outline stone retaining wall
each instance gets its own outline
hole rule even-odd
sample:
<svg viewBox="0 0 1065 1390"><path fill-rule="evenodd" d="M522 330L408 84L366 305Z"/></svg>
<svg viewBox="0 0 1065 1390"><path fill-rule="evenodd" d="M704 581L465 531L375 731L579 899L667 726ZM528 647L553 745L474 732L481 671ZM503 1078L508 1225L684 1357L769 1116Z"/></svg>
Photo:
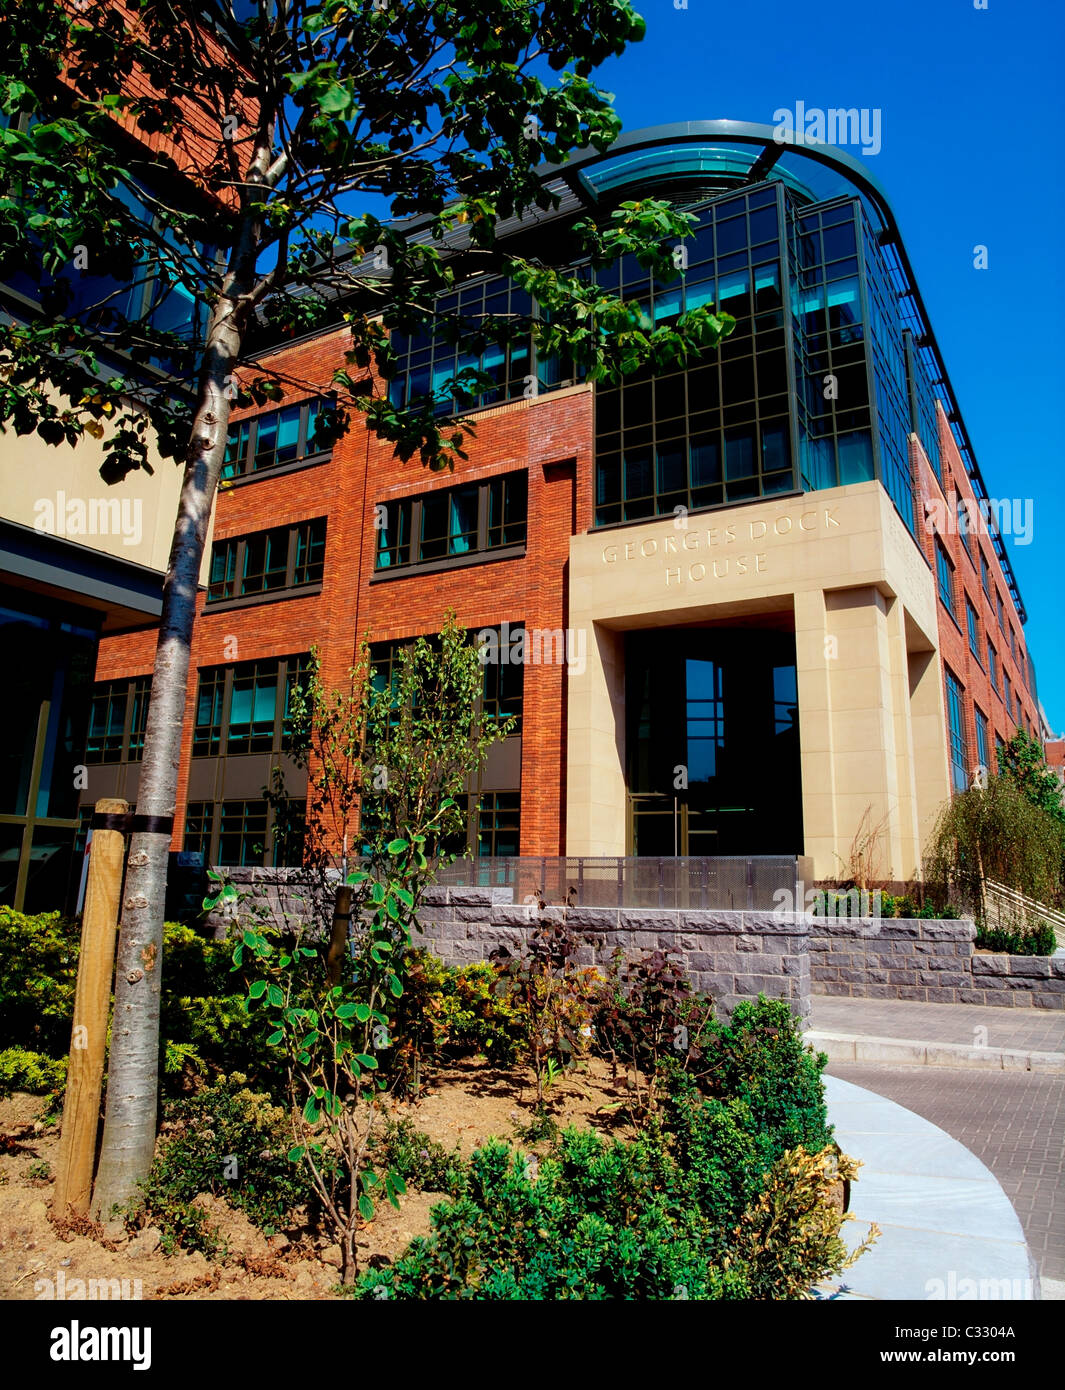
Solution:
<svg viewBox="0 0 1065 1390"><path fill-rule="evenodd" d="M1054 1009L1065 1009L1065 957L1038 957L975 952L975 926L971 920L885 919L812 919L810 940L811 986L814 993L835 996Z"/></svg>
<svg viewBox="0 0 1065 1390"><path fill-rule="evenodd" d="M575 928L597 938L602 944L581 947L576 963L607 968L618 947L631 959L656 948L665 951L682 966L697 991L711 994L721 1015L728 1015L739 1001L759 996L788 999L805 1025L810 1013L809 918L803 914L735 911L688 911L627 908L569 908L568 918ZM535 909L513 904L510 888L439 887L428 889L418 917L423 930L414 934L414 942L452 964L484 959L500 944L518 954L524 937L535 928ZM316 898L324 902L330 891L308 892L298 870L234 869L227 876L279 918L282 911L308 923L316 916L312 908ZM217 936L232 930L238 918L216 912L207 917ZM544 915L559 914L563 909L548 907Z"/></svg>
<svg viewBox="0 0 1065 1390"><path fill-rule="evenodd" d="M618 947L631 959L656 948L668 952L684 969L695 990L712 995L720 1013L727 1016L740 1000L756 998L761 992L768 997L788 999L804 1023L810 1012L809 920L803 914L771 912L658 910L631 908L569 908L568 920L575 929L601 939L602 945L582 947L575 960L580 964L607 967ZM452 964L485 958L500 944L516 953L536 922L525 907L501 899L509 889L431 888L418 916L425 933L416 935L416 942ZM563 909L548 907L544 916L557 916Z"/></svg>

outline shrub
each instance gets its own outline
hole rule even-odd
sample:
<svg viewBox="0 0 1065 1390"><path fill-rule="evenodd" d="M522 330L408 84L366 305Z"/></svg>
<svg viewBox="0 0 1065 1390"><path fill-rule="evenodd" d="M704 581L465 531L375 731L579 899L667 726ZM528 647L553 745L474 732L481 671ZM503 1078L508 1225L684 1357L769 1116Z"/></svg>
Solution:
<svg viewBox="0 0 1065 1390"><path fill-rule="evenodd" d="M66 1058L54 1058L18 1047L11 1047L0 1051L0 1095L7 1095L15 1091L22 1091L37 1095L54 1095L63 1089L65 1082L67 1066Z"/></svg>
<svg viewBox="0 0 1065 1390"><path fill-rule="evenodd" d="M405 1118L398 1121L389 1121L381 1134L372 1136L368 1151L375 1165L397 1171L405 1182L424 1191L445 1192L456 1196L463 1190L466 1180L466 1164L457 1152L449 1152L440 1144L416 1129L412 1120Z"/></svg>
<svg viewBox="0 0 1065 1390"><path fill-rule="evenodd" d="M728 1025L715 1021L711 1026L716 1035L716 1045L709 1049L708 1069L699 1082L702 1091L723 1100L740 1100L748 1106L757 1130L771 1137L771 1156L774 1160L786 1150L801 1146L818 1153L832 1140L832 1130L828 1123L821 1074L828 1061L825 1053L814 1054L803 1042L798 1023L787 1000L769 1000L760 995L757 1001L742 1001L736 1008Z"/></svg>
<svg viewBox="0 0 1065 1390"><path fill-rule="evenodd" d="M489 1061L504 1066L514 1062L526 1030L517 1001L510 994L496 992L498 970L490 962L476 962L457 967L449 966L422 948L407 953L409 975L397 1010L396 1045L389 1057L382 1057L382 1064L401 1089L419 1089L424 1066L472 1055L484 1055Z"/></svg>
<svg viewBox="0 0 1065 1390"><path fill-rule="evenodd" d="M979 930L975 942L976 947L993 952L1023 955L1052 955L1057 948L1056 936L1052 927L1045 921L1031 927L1019 927L1013 930L999 928Z"/></svg>
<svg viewBox="0 0 1065 1390"><path fill-rule="evenodd" d="M69 1050L80 936L79 926L56 912L28 916L7 907L0 907L0 1047L22 1049L54 1059L64 1057Z"/></svg>
<svg viewBox="0 0 1065 1390"><path fill-rule="evenodd" d="M636 1141L606 1141L590 1131L566 1129L552 1154L538 1163L499 1141L491 1141L471 1156L467 1186L458 1199L433 1208L433 1235L415 1241L390 1269L365 1273L355 1290L358 1298L514 1300L583 1299L719 1299L808 1297L815 1284L848 1266L866 1246L850 1257L838 1235L845 1218L831 1199L837 1176L853 1177L855 1166L827 1149L819 1156L788 1150L766 1169L770 1145L752 1129L754 1119L744 1103L707 1100L690 1091L678 1107L675 1136L654 1119Z"/></svg>
<svg viewBox="0 0 1065 1390"><path fill-rule="evenodd" d="M178 1246L214 1253L218 1243L206 1225L204 1210L195 1206L193 1199L202 1192L224 1197L231 1206L244 1211L252 1222L269 1233L286 1223L299 1206L314 1207L314 1194L303 1169L287 1160L290 1137L287 1111L273 1103L269 1095L250 1090L242 1073L233 1073L187 1098L169 1103L152 1169L143 1189L146 1216L162 1229L164 1249L169 1252Z"/></svg>
<svg viewBox="0 0 1065 1390"><path fill-rule="evenodd" d="M777 1300L810 1298L812 1286L819 1280L815 1273L837 1274L854 1264L880 1234L877 1226L871 1223L869 1235L849 1255L840 1236L841 1220L832 1196L838 1179L854 1180L859 1165L845 1156L837 1156L832 1147L810 1154L802 1146L781 1155L770 1170L760 1195L742 1215L734 1233L733 1249L747 1270L751 1298Z"/></svg>

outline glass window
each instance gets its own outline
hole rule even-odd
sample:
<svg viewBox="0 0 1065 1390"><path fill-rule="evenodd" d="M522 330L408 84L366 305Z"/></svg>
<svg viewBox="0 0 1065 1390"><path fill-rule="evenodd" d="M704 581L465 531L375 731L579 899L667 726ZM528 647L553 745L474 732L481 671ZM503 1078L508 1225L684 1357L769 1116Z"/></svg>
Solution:
<svg viewBox="0 0 1065 1390"><path fill-rule="evenodd" d="M937 538L936 545L936 557L937 587L940 600L952 617L955 616L953 567L942 545Z"/></svg>
<svg viewBox="0 0 1065 1390"><path fill-rule="evenodd" d="M478 857L517 856L520 852L520 792L483 792L479 799L478 822Z"/></svg>
<svg viewBox="0 0 1065 1390"><path fill-rule="evenodd" d="M226 750L229 754L269 751L274 745L274 726L277 709L278 662L244 663L234 668Z"/></svg>
<svg viewBox="0 0 1065 1390"><path fill-rule="evenodd" d="M219 807L220 817L218 861L221 865L233 867L263 864L267 837L267 804L265 800L223 801Z"/></svg>
<svg viewBox="0 0 1065 1390"><path fill-rule="evenodd" d="M988 674L992 688L998 691L999 685L997 654L993 645L988 639L987 646Z"/></svg>
<svg viewBox="0 0 1065 1390"><path fill-rule="evenodd" d="M972 603L966 597L966 611L969 646L973 655L979 663L980 658L978 628L978 615Z"/></svg>
<svg viewBox="0 0 1065 1390"><path fill-rule="evenodd" d="M330 446L317 437L319 429L328 433L328 426L333 418L329 402L320 397L310 401L291 405L230 424L222 476L228 479L292 463L301 458L324 452Z"/></svg>
<svg viewBox="0 0 1065 1390"><path fill-rule="evenodd" d="M990 587L989 569L984 555L981 552L980 559L980 563L981 583L985 593L990 600L991 596Z"/></svg>
<svg viewBox="0 0 1065 1390"><path fill-rule="evenodd" d="M977 742L977 755L980 766L989 769L988 719L979 708L974 705L974 711Z"/></svg>
<svg viewBox="0 0 1065 1390"><path fill-rule="evenodd" d="M963 695L961 686L951 670L946 667L946 686L949 732L949 748L953 789L957 792L964 792L968 787L967 765L963 713Z"/></svg>
<svg viewBox="0 0 1065 1390"><path fill-rule="evenodd" d="M219 542L213 547L207 602L212 603L231 598L249 596L319 582L323 579L326 530L326 518L306 522Z"/></svg>
<svg viewBox="0 0 1065 1390"><path fill-rule="evenodd" d="M102 683L96 686L92 695L85 756L87 764L101 764L140 760L142 756L152 678L145 676L132 679Z"/></svg>

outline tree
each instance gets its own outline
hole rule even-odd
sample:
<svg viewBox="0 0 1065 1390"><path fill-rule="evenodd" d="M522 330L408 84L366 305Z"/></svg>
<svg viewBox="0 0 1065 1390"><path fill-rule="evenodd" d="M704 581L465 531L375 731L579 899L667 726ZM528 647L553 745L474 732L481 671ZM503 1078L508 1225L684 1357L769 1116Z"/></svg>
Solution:
<svg viewBox="0 0 1065 1390"><path fill-rule="evenodd" d="M1038 901L1052 905L1060 901L1065 885L1065 825L1030 801L1011 775L990 777L985 788L974 788L951 798L943 808L929 847L928 874L930 880L965 904L983 927L986 919L985 884L990 881L1015 889Z"/></svg>
<svg viewBox="0 0 1065 1390"><path fill-rule="evenodd" d="M1065 825L1065 805L1062 794L1062 784L1047 764L1041 744L1022 728L1018 727L1013 736L999 751L999 767L1001 775L1008 776L1031 803Z"/></svg>
<svg viewBox="0 0 1065 1390"><path fill-rule="evenodd" d="M344 909L324 960L311 932L261 910L244 923L233 964L251 969L246 1007L269 1016L269 1042L283 1061L288 1084L293 1144L289 1158L305 1165L342 1254L342 1281L352 1283L357 1271L355 1239L359 1221L372 1219L376 1200L384 1197L395 1205L405 1189L399 1173L378 1173L367 1162L380 1093L402 1075L393 1063L409 951L420 902L440 863L455 856L449 845L466 824L457 799L480 772L491 744L507 733L513 722L482 718L478 706L484 678L480 653L450 614L437 640L420 638L399 653L392 679L382 680L364 642L346 690L326 691L314 666L292 712L295 757L309 772L307 830L311 867L332 863L340 843L359 846L358 867L348 876ZM221 885L210 905L237 897L234 885ZM357 959L347 969L350 916L359 920L350 937Z"/></svg>
<svg viewBox="0 0 1065 1390"><path fill-rule="evenodd" d="M240 370L258 311L280 327L308 329L327 320L338 295L350 303L348 367L337 375L338 407L319 427L317 441L346 426L354 409L405 458L441 469L460 457L470 428L429 400L401 412L381 387L393 369L387 335L429 326L474 350L526 333L540 353L566 349L589 380L609 380L646 362L659 368L717 344L732 322L703 308L654 327L641 309L564 270L577 252L600 268L627 251L659 278L676 277L675 248L691 232L692 218L652 199L622 204L603 227L581 222L552 251L555 263L511 253L496 235L498 221L552 203L536 165L562 162L578 147L608 148L621 127L608 96L590 80L596 66L642 36L645 25L626 0L523 0L503 5L475 0L67 0L22 0L6 14L0 56L0 102L12 122L0 132L0 254L5 265L35 266L41 278L42 313L9 332L4 352L0 421L55 443L103 435L109 477L146 464L150 439L185 469L167 574L123 907L105 1131L95 1204L104 1210L133 1196L150 1163L155 1139L163 904L198 575L234 400L278 398L292 382ZM536 299L535 313L470 321L436 314L435 298L454 283L458 265L504 273ZM202 342L165 330L166 311L183 294L207 306ZM424 216L431 241L410 240L367 208L395 217ZM449 396L484 379L469 368L446 385ZM175 154L167 159L146 148L145 136L165 137ZM132 309L131 283L145 288L139 312Z"/></svg>

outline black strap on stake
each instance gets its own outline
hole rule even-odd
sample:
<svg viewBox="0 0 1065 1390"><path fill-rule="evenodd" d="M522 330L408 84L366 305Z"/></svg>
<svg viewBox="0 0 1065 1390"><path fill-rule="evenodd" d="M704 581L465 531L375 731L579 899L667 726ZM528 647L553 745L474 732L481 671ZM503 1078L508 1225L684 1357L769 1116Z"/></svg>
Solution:
<svg viewBox="0 0 1065 1390"><path fill-rule="evenodd" d="M124 834L137 833L154 833L172 835L174 820L173 816L156 816L110 813L95 813L90 824L94 830L114 830Z"/></svg>

